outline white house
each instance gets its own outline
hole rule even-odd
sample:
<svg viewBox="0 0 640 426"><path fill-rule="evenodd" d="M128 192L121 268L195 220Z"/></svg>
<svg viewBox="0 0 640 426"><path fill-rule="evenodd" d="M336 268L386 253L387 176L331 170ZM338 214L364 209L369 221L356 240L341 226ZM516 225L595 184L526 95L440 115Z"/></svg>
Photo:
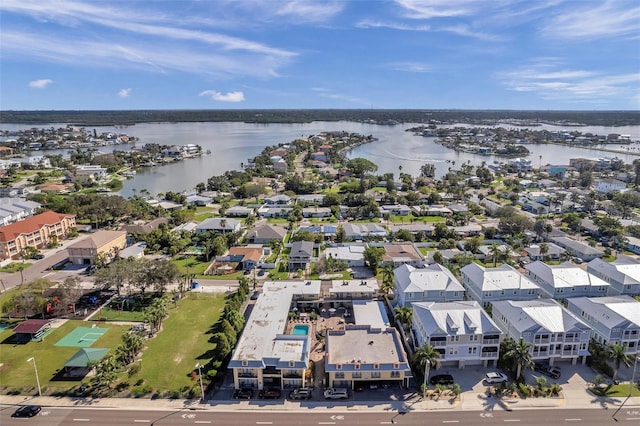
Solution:
<svg viewBox="0 0 640 426"><path fill-rule="evenodd" d="M532 345L530 351L534 361L548 361L551 366L560 361L576 364L579 357L584 363L588 354L588 346L592 329L577 316L566 309L556 301L552 299L538 299L540 300L517 301L508 300L492 302L492 318L506 335L516 341L522 340Z"/></svg>
<svg viewBox="0 0 640 426"><path fill-rule="evenodd" d="M396 296L398 305L404 307L409 306L414 302L433 301L438 302L459 301L464 299L465 290L460 282L454 276L449 269L439 264L435 263L425 268L416 268L410 265L406 264L400 266L394 270L394 292Z"/></svg>
<svg viewBox="0 0 640 426"><path fill-rule="evenodd" d="M621 257L611 262L606 262L601 259L594 259L587 264L587 271L592 274L600 278L610 284L610 288L609 295L618 295L622 294L633 295L640 295L640 262L628 257Z"/></svg>
<svg viewBox="0 0 640 426"><path fill-rule="evenodd" d="M345 262L351 267L365 267L364 254L365 247L362 245L354 244L350 245L335 247L330 247L325 250L325 256L333 258L340 261Z"/></svg>
<svg viewBox="0 0 640 426"><path fill-rule="evenodd" d="M640 302L628 296L613 296L592 298L586 297L572 298L568 299L568 309L592 327L592 338L602 344L620 344L625 346L627 354L640 354Z"/></svg>
<svg viewBox="0 0 640 426"><path fill-rule="evenodd" d="M201 222L195 229L197 233L204 233L208 231L220 232L223 233L236 232L240 231L241 227L241 222L238 220L230 218L208 218Z"/></svg>
<svg viewBox="0 0 640 426"><path fill-rule="evenodd" d="M605 178L607 179L602 179L598 181L594 184L594 189L598 192L603 193L607 193L615 191L621 191L627 188L627 184L623 182L615 179Z"/></svg>
<svg viewBox="0 0 640 426"><path fill-rule="evenodd" d="M428 344L441 354L439 361L444 366L454 366L462 369L467 365L493 365L497 364L500 342L504 334L478 303L474 301L457 301L455 302L419 302L413 303L412 328L416 347L421 347Z"/></svg>
<svg viewBox="0 0 640 426"><path fill-rule="evenodd" d="M525 266L526 276L539 285L545 296L555 299L565 299L571 297L587 297L606 296L610 286L607 282L586 271L578 266L569 262L565 262L559 265L548 265L541 261L537 261Z"/></svg>
<svg viewBox="0 0 640 426"><path fill-rule="evenodd" d="M467 296L479 302L485 307L496 301L505 300L529 300L538 298L539 288L537 284L521 274L507 263L494 268L486 268L475 263L471 263L461 268L461 272L463 280L462 284L467 292Z"/></svg>

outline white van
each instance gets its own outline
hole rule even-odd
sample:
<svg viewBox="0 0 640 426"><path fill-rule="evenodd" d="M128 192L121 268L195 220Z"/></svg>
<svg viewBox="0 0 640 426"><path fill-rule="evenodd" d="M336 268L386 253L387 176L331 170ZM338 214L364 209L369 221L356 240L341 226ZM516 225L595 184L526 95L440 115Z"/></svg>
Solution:
<svg viewBox="0 0 640 426"><path fill-rule="evenodd" d="M329 388L324 391L324 397L327 399L347 399L349 395L348 396L348 392L347 388Z"/></svg>

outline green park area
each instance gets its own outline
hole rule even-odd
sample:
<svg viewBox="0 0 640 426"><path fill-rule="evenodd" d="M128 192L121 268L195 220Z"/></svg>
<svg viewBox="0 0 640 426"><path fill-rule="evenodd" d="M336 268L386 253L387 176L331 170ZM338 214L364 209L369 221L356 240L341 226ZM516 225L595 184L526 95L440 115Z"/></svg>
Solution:
<svg viewBox="0 0 640 426"><path fill-rule="evenodd" d="M126 368L122 368L116 387L123 396L135 390L134 386L141 384L145 388L161 394L168 392L182 392L196 383L191 375L196 363L206 364L210 361L214 344L209 342L211 328L218 320L225 302L225 296L196 293L188 293L186 297L176 303L169 303L169 315L163 322L160 332L147 341L141 355L140 370L130 378ZM56 378L57 374L68 360L81 349L77 342L72 346L60 346L77 338L76 333L97 330L90 337L94 342L84 346L109 349L112 354L121 343L123 335L131 328L130 324L122 325L109 321L87 321L69 320L46 333L42 341L30 341L20 344L15 343L13 328L23 320L14 320L1 322L0 335L0 390L4 393L17 393L32 394L37 392L35 373L30 357L35 359L43 394L64 394L81 383L90 384L91 378L71 380ZM128 320L125 316L134 313L120 312L119 318L117 311L108 310L116 316L113 320ZM108 314L103 308L102 315Z"/></svg>
<svg viewBox="0 0 640 426"><path fill-rule="evenodd" d="M190 375L197 363L206 364L212 358L208 353L214 347L209 341L211 334L207 333L218 320L224 307L225 299L223 295L213 295L201 293L189 293L188 297L178 302L177 307L171 305L168 318L163 322L162 329L155 337L147 342L147 349L142 353L141 372L135 377L144 379L144 384L156 390L179 390L186 386L191 387L194 383Z"/></svg>
<svg viewBox="0 0 640 426"><path fill-rule="evenodd" d="M80 347L71 347L55 346L55 344L78 327L86 327L88 322L70 320L46 334L42 341L32 341L22 344L15 344L11 338L13 334L12 328L4 328L0 333L0 383L4 393L27 388L37 392L35 374L33 363L26 361L33 357L35 360L43 392L48 394L58 391L62 391L77 385L78 381L63 381L53 380L56 374L73 355L78 351ZM114 349L119 343L122 335L130 326L107 324L99 325L109 330L93 343L92 347Z"/></svg>

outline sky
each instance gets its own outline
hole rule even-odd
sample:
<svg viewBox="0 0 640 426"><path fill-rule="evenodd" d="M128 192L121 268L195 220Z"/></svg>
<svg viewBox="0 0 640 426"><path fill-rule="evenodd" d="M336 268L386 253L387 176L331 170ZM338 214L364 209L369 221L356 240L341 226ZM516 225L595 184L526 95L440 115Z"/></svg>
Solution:
<svg viewBox="0 0 640 426"><path fill-rule="evenodd" d="M0 110L248 109L304 109L308 108L373 109L505 109L528 110L640 110L640 3L636 0L323 0L198 0L160 1L0 0Z"/></svg>

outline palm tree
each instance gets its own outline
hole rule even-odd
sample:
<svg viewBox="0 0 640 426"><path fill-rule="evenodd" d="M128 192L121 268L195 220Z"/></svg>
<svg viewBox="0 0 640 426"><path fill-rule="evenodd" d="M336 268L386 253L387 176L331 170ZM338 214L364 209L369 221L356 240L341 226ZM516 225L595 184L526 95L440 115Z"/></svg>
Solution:
<svg viewBox="0 0 640 426"><path fill-rule="evenodd" d="M623 345L615 343L608 346L609 357L614 363L614 373L612 379L615 380L620 366L623 362L625 366L630 367L632 363L632 357L626 353L626 347Z"/></svg>
<svg viewBox="0 0 640 426"><path fill-rule="evenodd" d="M433 347L426 342L422 347L415 352L413 356L415 364L420 367L424 367L423 395L424 398L426 394L427 384L427 379L431 368L436 368L440 365L439 359L441 356L440 352L439 352Z"/></svg>
<svg viewBox="0 0 640 426"><path fill-rule="evenodd" d="M403 329L407 332L410 328L410 324L412 323L412 317L413 311L411 307L399 307L399 306L394 309L394 318L403 325Z"/></svg>
<svg viewBox="0 0 640 426"><path fill-rule="evenodd" d="M520 378L523 368L533 368L534 364L530 350L532 345L526 342L521 338L520 338L519 342L513 344L510 349L505 352L504 356L507 360L511 360L512 363L516 365L516 381Z"/></svg>
<svg viewBox="0 0 640 426"><path fill-rule="evenodd" d="M548 255L549 247L547 243L541 243L539 246L540 252L543 262L547 260L546 257L547 253Z"/></svg>
<svg viewBox="0 0 640 426"><path fill-rule="evenodd" d="M490 246L489 251L489 255L492 256L493 260L493 266L496 267L498 259L502 256L502 252L498 243L492 243Z"/></svg>
<svg viewBox="0 0 640 426"><path fill-rule="evenodd" d="M393 265L388 265L384 266L382 273L382 289L387 295L394 285L394 272Z"/></svg>

